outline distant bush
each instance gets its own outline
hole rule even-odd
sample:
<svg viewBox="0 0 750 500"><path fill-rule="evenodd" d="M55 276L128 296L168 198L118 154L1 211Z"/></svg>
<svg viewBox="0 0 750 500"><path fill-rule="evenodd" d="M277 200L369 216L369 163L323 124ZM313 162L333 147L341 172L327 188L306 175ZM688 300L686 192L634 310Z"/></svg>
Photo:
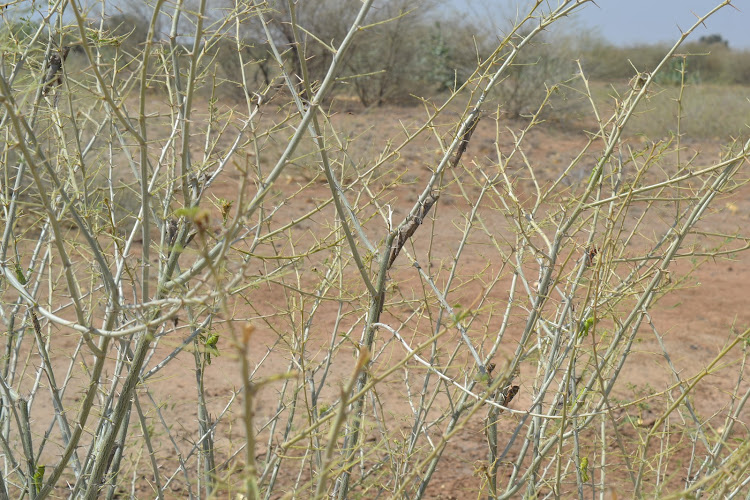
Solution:
<svg viewBox="0 0 750 500"><path fill-rule="evenodd" d="M655 67L662 58L667 47L659 45L640 45L629 47L618 47L601 40L593 43L589 48L582 51L581 57L584 71L592 80L628 80L638 71L642 71Z"/></svg>
<svg viewBox="0 0 750 500"><path fill-rule="evenodd" d="M680 84L681 72L685 70L685 83L750 84L750 52L732 50L719 34L699 38L698 42L688 43L674 56L667 69L661 75L659 81L663 84ZM593 42L588 48L583 50L581 56L584 68L590 78L598 81L629 80L636 72L655 67L667 47L658 44L618 47L601 40Z"/></svg>
<svg viewBox="0 0 750 500"><path fill-rule="evenodd" d="M574 62L575 56L571 52L567 44L554 43L552 39L542 39L540 43L536 43L527 47L508 70L508 75L498 88L499 97L504 111L514 118L535 111L540 101L545 96L547 89L562 81L569 79L576 71ZM526 36L519 33L519 37Z"/></svg>
<svg viewBox="0 0 750 500"><path fill-rule="evenodd" d="M121 50L129 54L137 54L148 35L148 30L149 20L137 12L128 12L126 13L119 13L105 19L104 27L111 37L118 39Z"/></svg>
<svg viewBox="0 0 750 500"><path fill-rule="evenodd" d="M241 40L239 47L236 41L228 39L220 41L214 45L212 54L218 66L221 83L229 94L239 96L244 96L246 92L252 93L258 91L271 84L271 79L279 73L268 45L260 41Z"/></svg>

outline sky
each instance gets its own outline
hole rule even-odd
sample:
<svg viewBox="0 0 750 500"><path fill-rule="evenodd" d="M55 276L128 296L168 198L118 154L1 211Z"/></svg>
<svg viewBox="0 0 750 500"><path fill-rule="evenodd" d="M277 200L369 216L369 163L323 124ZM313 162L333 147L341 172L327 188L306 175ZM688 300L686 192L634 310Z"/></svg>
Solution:
<svg viewBox="0 0 750 500"><path fill-rule="evenodd" d="M607 40L617 45L632 45L646 43L666 42L673 43L680 34L679 28L686 29L693 25L697 20L696 14L702 16L719 4L721 0L595 0L596 4L587 4L576 14L573 22L577 29L588 29L595 30ZM699 27L691 38L695 40L704 35L719 34L729 42L730 48L750 49L750 0L734 0L731 6L725 7L706 22L706 27ZM527 3L519 0L448 0L457 8L466 8L466 15L506 17L515 13L515 5ZM557 0L549 0L550 5L557 5Z"/></svg>
<svg viewBox="0 0 750 500"><path fill-rule="evenodd" d="M592 30L615 45L633 45L647 43L667 42L671 45L680 36L680 28L687 29L697 21L696 14L703 16L722 0L593 0L596 2L584 5L573 17L573 19L562 24L576 30ZM729 42L730 48L750 49L750 0L732 0L732 6L725 7L706 22L706 27L699 27L690 39L695 40L704 35L719 34ZM531 4L533 0L432 0L447 10L455 10L459 15L468 16L469 21L476 19L484 23L495 21L494 25L507 29L509 18L514 18L519 6ZM121 3L142 3L144 0L109 0L110 5ZM563 0L544 0L551 6L557 6ZM360 0L347 0L355 3ZM87 0L78 0L85 4ZM302 0L312 2L317 0Z"/></svg>

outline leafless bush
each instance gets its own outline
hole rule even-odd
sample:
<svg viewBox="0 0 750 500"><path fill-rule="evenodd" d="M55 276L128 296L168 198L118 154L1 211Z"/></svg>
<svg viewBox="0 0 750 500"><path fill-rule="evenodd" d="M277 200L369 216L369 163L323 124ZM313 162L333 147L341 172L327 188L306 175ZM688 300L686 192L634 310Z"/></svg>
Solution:
<svg viewBox="0 0 750 500"><path fill-rule="evenodd" d="M610 117L601 112L579 67L581 87L598 125L559 177L541 183L541 167L528 161L527 142L555 88L535 87L541 98L523 129L505 131L503 108L488 104L488 96L517 69L522 57L548 26L584 7L588 1L561 1L553 11L536 2L514 31L525 35L503 39L442 102L427 102L423 123L403 123L363 161L353 154L359 139L323 107L346 63L357 59L358 39L381 26L368 23L373 0L360 2L339 36L326 40L292 11L296 3L235 2L219 16L202 0L194 4L155 2L135 65L125 70L102 55L107 36L92 37L79 0L55 3L29 40L17 45L0 78L3 231L0 301L5 345L0 372L2 493L12 497L248 497L424 497L447 450L461 439L460 431L476 424L486 436L488 457L476 463L477 488L493 498L602 495L623 484L637 497L732 494L747 491L748 442L732 440L750 393L744 380L749 331L736 332L699 374L688 380L674 367L650 308L679 283L672 269L681 259L721 256L748 248L746 236L717 234L700 226L713 203L739 185L750 144L736 141L707 165L683 156L680 127L672 142L632 145L624 134L656 77L692 30L620 95ZM615 391L639 338L656 337L672 381L631 400L616 399ZM708 430L692 396L700 381L734 359L739 373L715 432ZM216 44L233 36L244 105L223 107L215 95ZM89 64L73 72L61 66L61 84L43 96L44 77L63 37L75 34ZM261 83L254 78L260 61L242 50L249 18L265 34L277 74ZM622 428L622 414L646 400L660 409L635 440ZM469 163L465 155L480 127L496 129L495 151ZM402 157L429 138L432 153L423 152L430 173L413 181ZM674 440L690 442L689 464L673 456ZM585 166L582 188L572 192L564 180ZM310 61L302 39L314 40L324 56ZM173 397L189 380L191 393L186 402ZM154 41L158 25L168 27L167 37ZM43 41L47 51L31 54L30 46ZM36 190L30 198L20 196L28 184ZM313 77L309 66L326 60ZM40 64L25 66L30 53Z"/></svg>
<svg viewBox="0 0 750 500"><path fill-rule="evenodd" d="M543 37L535 37L536 42L528 46L509 68L505 78L498 87L499 97L505 112L509 114L512 119L524 114L529 115L537 111L539 104L544 98L547 90L569 79L572 74L576 71L574 59L566 44L544 42ZM522 32L511 36L511 40L513 44L528 37L527 33Z"/></svg>

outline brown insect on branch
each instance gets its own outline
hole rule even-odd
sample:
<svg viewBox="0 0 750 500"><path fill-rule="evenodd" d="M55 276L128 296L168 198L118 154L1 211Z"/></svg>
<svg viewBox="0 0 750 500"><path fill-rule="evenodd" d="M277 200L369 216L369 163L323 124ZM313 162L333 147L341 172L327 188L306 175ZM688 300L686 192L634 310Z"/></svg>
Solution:
<svg viewBox="0 0 750 500"><path fill-rule="evenodd" d="M502 393L503 399L503 405L507 407L519 391L519 385L513 385L506 388L506 390Z"/></svg>
<svg viewBox="0 0 750 500"><path fill-rule="evenodd" d="M594 265L596 261L595 260L598 254L599 250L596 246L592 246L591 248L587 250L586 255L586 261L585 263L587 267L593 266Z"/></svg>
<svg viewBox="0 0 750 500"><path fill-rule="evenodd" d="M455 167L460 161L468 146L470 140L479 122L481 113L477 109L471 118L469 123L464 132L453 157L451 161L451 167Z"/></svg>
<svg viewBox="0 0 750 500"><path fill-rule="evenodd" d="M389 270L396 258L407 241L416 231L419 225L421 225L431 208L440 196L431 193L428 199L425 200L416 216L410 216L406 224L399 229L397 237L395 238L391 248L390 257L387 267Z"/></svg>
<svg viewBox="0 0 750 500"><path fill-rule="evenodd" d="M407 221L399 230L398 236L393 243L387 268L391 267L407 240L415 233L419 225L421 225L434 203L438 200L439 196L431 193L429 197L422 204L418 214L414 216L410 216ZM473 114L459 142L454 155L451 161L451 167L455 167L458 163L466 150L470 139L480 119L480 113L477 109Z"/></svg>
<svg viewBox="0 0 750 500"><path fill-rule="evenodd" d="M70 50L70 46L64 46L56 53L50 56L50 57L44 79L44 84L43 95L47 95L51 92L53 88L60 86L63 82L62 66L67 57Z"/></svg>

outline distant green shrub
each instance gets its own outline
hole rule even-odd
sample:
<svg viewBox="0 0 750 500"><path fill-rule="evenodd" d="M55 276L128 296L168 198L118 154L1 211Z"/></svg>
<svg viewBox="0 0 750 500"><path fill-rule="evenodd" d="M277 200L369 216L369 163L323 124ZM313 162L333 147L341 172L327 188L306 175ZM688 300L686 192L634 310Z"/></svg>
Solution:
<svg viewBox="0 0 750 500"><path fill-rule="evenodd" d="M750 52L732 50L719 34L706 37L702 37L698 42L686 44L656 79L661 84L679 84L682 79L681 71L685 70L685 83L750 84ZM595 40L583 49L581 55L584 70L590 79L604 81L629 80L637 72L648 71L656 67L667 48L659 44L618 47L601 40Z"/></svg>

